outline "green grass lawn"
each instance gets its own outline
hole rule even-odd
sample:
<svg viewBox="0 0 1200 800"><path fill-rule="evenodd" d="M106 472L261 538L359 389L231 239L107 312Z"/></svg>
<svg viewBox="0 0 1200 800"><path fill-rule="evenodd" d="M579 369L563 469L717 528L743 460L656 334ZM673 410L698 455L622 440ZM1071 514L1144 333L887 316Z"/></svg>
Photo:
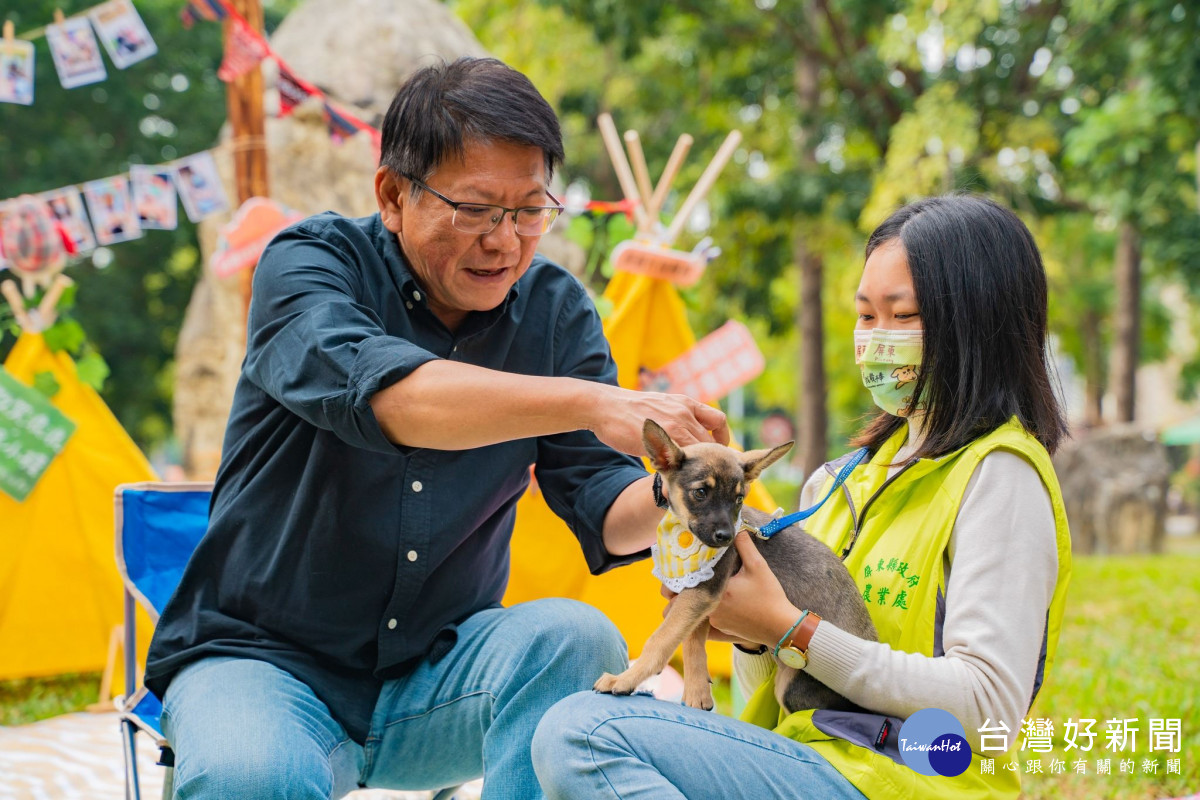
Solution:
<svg viewBox="0 0 1200 800"><path fill-rule="evenodd" d="M1028 798L1119 798L1155 800L1200 792L1200 607L1200 556L1190 544L1167 555L1131 557L1076 557L1057 661L1029 718L1047 718L1054 724L1053 752L1041 754L1028 751L1022 754L1022 771L1026 772L1026 761L1041 757L1043 774L1025 774L1022 785ZM1150 752L1150 719L1180 719L1180 752ZM1098 733L1090 753L1065 749L1064 722L1086 718L1098 720L1092 729ZM1115 752L1106 749L1109 719L1137 719L1136 751ZM1097 758L1111 758L1111 774L1097 775ZM1167 774L1167 759L1179 759L1179 774ZM1065 762L1065 772L1050 774L1053 759ZM1134 769L1122 775L1120 761L1132 758ZM1074 762L1084 758L1087 774L1074 773ZM1147 758L1154 763L1154 774L1144 769Z"/></svg>
<svg viewBox="0 0 1200 800"><path fill-rule="evenodd" d="M1058 658L1030 718L1045 718L1053 723L1052 753L1022 752L1024 796L1036 800L1091 800L1098 798L1157 800L1200 792L1200 602L1200 548L1194 543L1172 546L1172 553L1160 556L1076 557ZM80 709L97 699L98 673L54 678L0 682L0 725L16 725ZM1149 752L1150 719L1180 719L1180 752ZM1137 719L1136 751L1107 751L1106 721L1112 719ZM1098 734L1089 753L1065 749L1064 726L1067 720L1097 719L1092 730ZM727 682L715 686L719 709L728 712L730 702ZM1096 759L1111 758L1111 774L1097 774ZM1179 759L1179 774L1167 774L1167 759ZM1121 774L1121 759L1134 759L1133 772ZM1027 762L1040 759L1042 774L1029 773ZM1085 759L1086 774L1075 773L1075 761ZM1146 758L1156 764L1154 774L1145 769ZM1064 763L1063 772L1053 772L1055 759Z"/></svg>

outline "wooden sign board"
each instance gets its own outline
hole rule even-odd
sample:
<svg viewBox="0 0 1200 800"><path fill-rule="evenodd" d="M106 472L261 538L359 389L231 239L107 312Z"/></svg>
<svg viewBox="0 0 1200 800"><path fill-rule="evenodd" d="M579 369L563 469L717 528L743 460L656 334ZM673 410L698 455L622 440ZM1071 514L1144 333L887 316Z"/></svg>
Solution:
<svg viewBox="0 0 1200 800"><path fill-rule="evenodd" d="M675 250L653 242L636 240L628 240L617 245L611 256L614 268L623 271L667 280L681 287L687 287L695 284L702 275L707 264L707 260L703 254L699 254Z"/></svg>
<svg viewBox="0 0 1200 800"><path fill-rule="evenodd" d="M643 370L639 376L641 390L684 394L706 403L717 400L757 377L765 369L765 360L747 327L741 323L732 320L701 340L692 348L659 370Z"/></svg>
<svg viewBox="0 0 1200 800"><path fill-rule="evenodd" d="M0 490L22 503L54 458L64 447L75 429L75 424L50 403L41 393L25 385L0 366Z"/></svg>

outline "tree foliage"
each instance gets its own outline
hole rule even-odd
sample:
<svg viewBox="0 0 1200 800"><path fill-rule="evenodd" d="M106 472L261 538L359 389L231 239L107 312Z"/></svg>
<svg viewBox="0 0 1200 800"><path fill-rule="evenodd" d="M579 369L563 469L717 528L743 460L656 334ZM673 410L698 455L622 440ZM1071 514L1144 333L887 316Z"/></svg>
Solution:
<svg viewBox="0 0 1200 800"><path fill-rule="evenodd" d="M136 5L159 49L153 57L120 71L106 60L108 75L105 81L69 90L60 86L45 38L36 39L35 103L30 107L0 104L0 199L44 191L126 172L131 164L158 164L213 147L226 114L224 85L215 76L222 55L221 26L203 22L185 30L178 15L184 4L178 0L137 0ZM147 231L141 239L112 246L77 260L66 272L79 286L72 315L108 363L111 372L101 394L122 424L144 449L166 443L171 429L172 364L179 328L200 267L195 228L181 211L179 228L174 231ZM94 2L71 5L47 0L25 0L4 14L14 22L18 36L52 21L56 7L68 14L82 12ZM0 341L0 358L7 353L14 340L7 333ZM285 8L268 6L268 20L278 22Z"/></svg>

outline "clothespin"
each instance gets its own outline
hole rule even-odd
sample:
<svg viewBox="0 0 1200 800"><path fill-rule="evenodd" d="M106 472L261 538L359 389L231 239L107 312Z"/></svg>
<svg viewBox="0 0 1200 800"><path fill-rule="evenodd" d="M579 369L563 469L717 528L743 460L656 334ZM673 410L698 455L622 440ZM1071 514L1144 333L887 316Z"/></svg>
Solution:
<svg viewBox="0 0 1200 800"><path fill-rule="evenodd" d="M15 38L15 31L13 22L10 20L5 20L3 27L3 38L6 43L11 43Z"/></svg>
<svg viewBox="0 0 1200 800"><path fill-rule="evenodd" d="M55 25L62 25L65 21L65 16L60 8L55 8L53 16Z"/></svg>

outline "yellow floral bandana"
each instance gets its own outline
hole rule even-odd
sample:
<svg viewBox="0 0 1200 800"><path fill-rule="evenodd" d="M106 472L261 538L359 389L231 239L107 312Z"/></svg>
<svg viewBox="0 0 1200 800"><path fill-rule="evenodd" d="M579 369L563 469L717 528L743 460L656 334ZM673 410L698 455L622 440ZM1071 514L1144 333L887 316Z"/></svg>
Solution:
<svg viewBox="0 0 1200 800"><path fill-rule="evenodd" d="M713 548L708 546L683 526L682 521L669 509L658 526L656 543L650 547L653 565L652 574L671 590L677 593L696 586L713 577L714 573L713 567L729 547ZM737 530L741 530L741 520L739 516Z"/></svg>

